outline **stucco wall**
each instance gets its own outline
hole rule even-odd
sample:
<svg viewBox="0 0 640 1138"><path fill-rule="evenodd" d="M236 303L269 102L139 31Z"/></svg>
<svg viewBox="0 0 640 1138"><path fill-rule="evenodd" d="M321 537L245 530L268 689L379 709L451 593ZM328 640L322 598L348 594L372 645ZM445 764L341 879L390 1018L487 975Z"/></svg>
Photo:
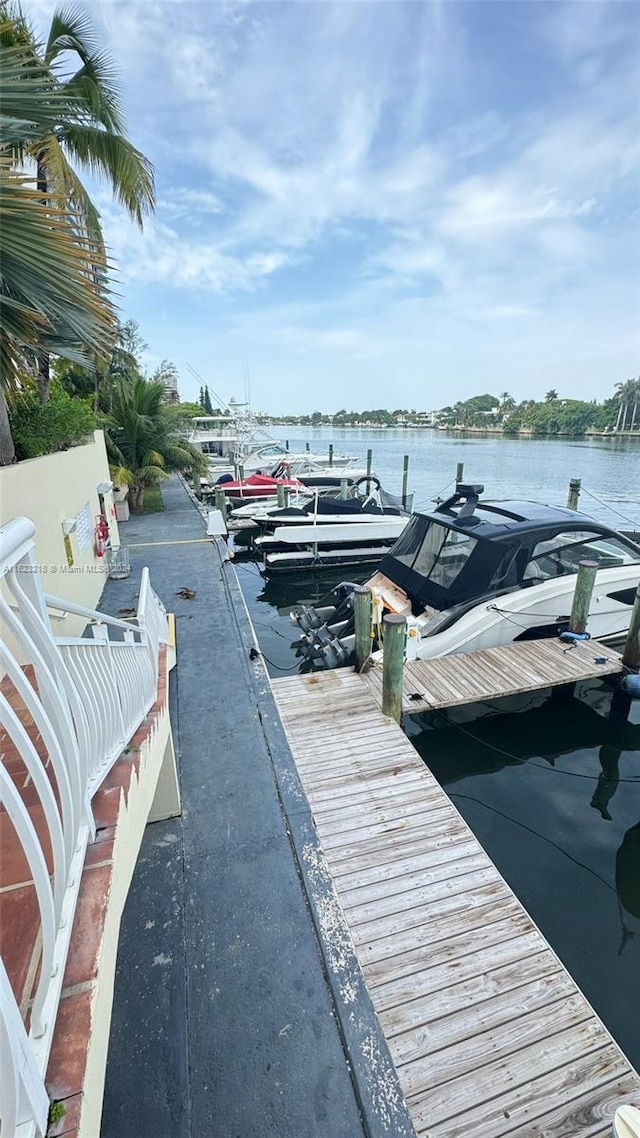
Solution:
<svg viewBox="0 0 640 1138"><path fill-rule="evenodd" d="M103 431L95 431L93 442L51 455L21 462L12 466L0 468L0 524L4 524L13 517L22 515L32 520L36 527L36 554L40 566L44 591L92 608L99 600L105 580L106 559L95 556L93 530L100 510L97 486L110 480ZM69 534L73 566L68 565L62 523L80 516L88 504L91 534L85 548L81 548L86 532L80 527ZM74 636L81 632L85 622L80 618L69 615L62 621L54 621L55 635ZM104 495L106 516L109 523L112 545L119 546L120 540L111 491Z"/></svg>

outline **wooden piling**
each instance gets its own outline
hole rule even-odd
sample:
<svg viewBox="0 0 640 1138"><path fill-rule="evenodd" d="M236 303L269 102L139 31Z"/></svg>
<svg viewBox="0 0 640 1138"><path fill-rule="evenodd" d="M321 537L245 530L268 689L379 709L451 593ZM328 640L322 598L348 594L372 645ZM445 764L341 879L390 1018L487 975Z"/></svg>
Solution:
<svg viewBox="0 0 640 1138"><path fill-rule="evenodd" d="M383 677L382 708L383 714L390 716L400 723L402 716L403 677L407 622L405 615L389 613L383 617Z"/></svg>
<svg viewBox="0 0 640 1138"><path fill-rule="evenodd" d="M227 521L227 503L224 491L221 487L216 487L214 496L215 498L215 507L220 511L225 522Z"/></svg>
<svg viewBox="0 0 640 1138"><path fill-rule="evenodd" d="M582 633L586 631L592 595L599 563L583 559L579 564L568 630L577 633Z"/></svg>
<svg viewBox="0 0 640 1138"><path fill-rule="evenodd" d="M356 585L354 592L355 643L356 669L359 673L371 653L372 601L371 589L365 585Z"/></svg>
<svg viewBox="0 0 640 1138"><path fill-rule="evenodd" d="M278 508L284 508L284 492L285 488L283 484L278 484L277 489L277 504Z"/></svg>
<svg viewBox="0 0 640 1138"><path fill-rule="evenodd" d="M329 466L331 467L333 466L334 452L334 446L330 443L328 448L329 458Z"/></svg>
<svg viewBox="0 0 640 1138"><path fill-rule="evenodd" d="M626 641L622 659L623 664L632 669L640 669L640 582L637 588Z"/></svg>
<svg viewBox="0 0 640 1138"><path fill-rule="evenodd" d="M285 448L288 453L289 450L289 439L285 440Z"/></svg>
<svg viewBox="0 0 640 1138"><path fill-rule="evenodd" d="M310 452L310 444L308 441L305 445L306 452Z"/></svg>
<svg viewBox="0 0 640 1138"><path fill-rule="evenodd" d="M283 489L283 500L284 508L289 508L290 504L291 496L291 488L286 486Z"/></svg>
<svg viewBox="0 0 640 1138"><path fill-rule="evenodd" d="M349 485L347 479L341 479L340 484L340 496L341 500L347 500L348 496L348 491Z"/></svg>
<svg viewBox="0 0 640 1138"><path fill-rule="evenodd" d="M371 476L372 470L372 449L368 449L366 459L366 474L367 476L366 491L367 497L371 492L371 485L369 480Z"/></svg>
<svg viewBox="0 0 640 1138"><path fill-rule="evenodd" d="M462 483L464 478L464 463L458 462L456 468L456 487Z"/></svg>
<svg viewBox="0 0 640 1138"><path fill-rule="evenodd" d="M577 511L579 498L581 487L581 479L577 478L572 478L570 481L568 494L567 507L572 510Z"/></svg>
<svg viewBox="0 0 640 1138"><path fill-rule="evenodd" d="M402 494L402 506L406 509L408 481L409 455L404 455L403 460Z"/></svg>
<svg viewBox="0 0 640 1138"><path fill-rule="evenodd" d="M201 481L201 477L199 472L194 471L192 476L193 490L195 495L199 500L202 498Z"/></svg>
<svg viewBox="0 0 640 1138"><path fill-rule="evenodd" d="M242 483L245 479L245 472L243 464L238 464L238 480Z"/></svg>

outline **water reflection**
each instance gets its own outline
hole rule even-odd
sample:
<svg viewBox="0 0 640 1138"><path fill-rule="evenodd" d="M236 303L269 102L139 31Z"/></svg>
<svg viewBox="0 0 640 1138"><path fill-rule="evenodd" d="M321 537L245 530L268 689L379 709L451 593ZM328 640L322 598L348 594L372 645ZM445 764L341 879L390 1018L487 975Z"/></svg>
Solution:
<svg viewBox="0 0 640 1138"><path fill-rule="evenodd" d="M621 933L621 940L618 952L620 956L628 941L640 934L640 821L628 829L617 852L615 879L620 911Z"/></svg>

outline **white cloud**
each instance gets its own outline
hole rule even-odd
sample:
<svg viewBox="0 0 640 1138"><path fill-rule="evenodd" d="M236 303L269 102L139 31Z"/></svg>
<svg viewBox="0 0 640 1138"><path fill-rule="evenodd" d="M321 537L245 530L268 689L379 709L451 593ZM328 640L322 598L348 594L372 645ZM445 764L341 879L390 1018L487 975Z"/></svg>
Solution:
<svg viewBox="0 0 640 1138"><path fill-rule="evenodd" d="M242 255L229 255L214 242L187 238L171 226L156 219L146 222L144 232L139 231L121 213L110 207L103 214L103 223L111 255L118 268L118 280L127 283L163 285L168 288L220 293L250 290L259 286L279 269L292 262L287 254L278 250L255 250Z"/></svg>
<svg viewBox="0 0 640 1138"><path fill-rule="evenodd" d="M343 402L344 375L365 376L388 393L400 373L415 385L436 361L447 383L515 387L508 370L517 366L523 384L536 383L536 362L544 358L544 385L556 387L581 352L587 358L576 384L597 383L596 369L614 371L633 348L632 313L639 299L632 213L640 150L632 5L606 2L505 5L480 4L243 3L146 0L137 4L95 1L91 7L120 66L132 136L158 166L159 207L141 235L108 204L102 207L108 239L120 264L124 304L135 303L151 323L144 336L164 340L159 354L174 355L165 335L183 339L183 324L208 359L210 324L197 325L198 298L209 315L213 303L224 306L225 332L217 331L219 351L231 360L253 350L278 383L292 358L308 379L317 372L328 402ZM49 0L28 0L42 25L54 6ZM154 284L154 307L145 309L148 284ZM348 361L349 371L340 376L339 360ZM500 36L490 35L500 16Z"/></svg>

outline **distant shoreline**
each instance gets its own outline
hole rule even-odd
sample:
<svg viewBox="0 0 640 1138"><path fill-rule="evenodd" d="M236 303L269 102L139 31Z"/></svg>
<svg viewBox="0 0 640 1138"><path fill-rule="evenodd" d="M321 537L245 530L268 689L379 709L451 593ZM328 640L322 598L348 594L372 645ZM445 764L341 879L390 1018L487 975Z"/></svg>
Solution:
<svg viewBox="0 0 640 1138"><path fill-rule="evenodd" d="M449 427L443 428L419 424L393 425L343 423L339 424L325 423L321 424L299 423L290 423L276 419L262 425L267 426L289 427L293 430L312 429L360 430L384 433L388 431L429 431L456 437L463 436L528 440L532 439L604 439L608 440L633 439L640 441L640 428L633 431L602 431L590 430L581 433L561 432L535 434L531 429L527 428L514 432L506 432L499 428L465 427Z"/></svg>

